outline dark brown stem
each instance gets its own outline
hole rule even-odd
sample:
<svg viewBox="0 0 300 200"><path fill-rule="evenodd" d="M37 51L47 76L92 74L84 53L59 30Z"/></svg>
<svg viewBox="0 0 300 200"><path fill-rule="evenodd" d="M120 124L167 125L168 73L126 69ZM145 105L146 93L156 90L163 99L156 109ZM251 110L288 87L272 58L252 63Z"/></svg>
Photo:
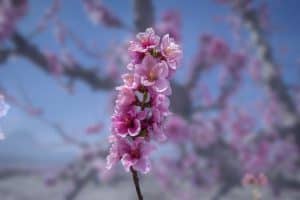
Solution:
<svg viewBox="0 0 300 200"><path fill-rule="evenodd" d="M140 188L139 180L137 171L136 171L131 167L130 169L132 176L136 191L138 198L138 200L143 200L143 196Z"/></svg>

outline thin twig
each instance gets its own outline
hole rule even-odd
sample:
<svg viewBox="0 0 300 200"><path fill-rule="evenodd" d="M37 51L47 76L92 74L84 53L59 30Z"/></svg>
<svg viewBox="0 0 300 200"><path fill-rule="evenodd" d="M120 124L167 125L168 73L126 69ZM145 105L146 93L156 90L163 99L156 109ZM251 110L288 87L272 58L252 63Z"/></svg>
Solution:
<svg viewBox="0 0 300 200"><path fill-rule="evenodd" d="M135 170L131 167L130 169L132 176L136 191L138 198L138 200L143 200L143 196L140 188L139 180L137 171Z"/></svg>

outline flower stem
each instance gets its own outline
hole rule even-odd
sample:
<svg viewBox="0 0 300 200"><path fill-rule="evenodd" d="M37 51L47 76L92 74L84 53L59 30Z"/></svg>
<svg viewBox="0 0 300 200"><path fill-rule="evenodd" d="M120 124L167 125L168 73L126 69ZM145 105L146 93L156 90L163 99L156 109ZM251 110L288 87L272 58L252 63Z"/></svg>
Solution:
<svg viewBox="0 0 300 200"><path fill-rule="evenodd" d="M137 171L136 171L131 167L130 169L132 176L136 191L138 198L138 200L143 200L143 196L140 188L139 180Z"/></svg>

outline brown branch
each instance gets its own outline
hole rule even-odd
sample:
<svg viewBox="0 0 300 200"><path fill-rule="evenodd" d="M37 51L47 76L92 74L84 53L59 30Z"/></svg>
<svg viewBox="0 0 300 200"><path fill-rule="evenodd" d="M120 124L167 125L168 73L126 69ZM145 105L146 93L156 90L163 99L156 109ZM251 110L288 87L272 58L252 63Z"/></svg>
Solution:
<svg viewBox="0 0 300 200"><path fill-rule="evenodd" d="M0 172L0 180L3 180L12 178L18 176L26 176L34 174L34 170L25 169L21 168L10 168L6 169L1 169Z"/></svg>
<svg viewBox="0 0 300 200"><path fill-rule="evenodd" d="M65 199L68 200L74 200L82 190L89 182L95 175L96 174L95 170L91 170L89 171L88 171L86 175L83 177L77 180L76 181L74 185L73 191L72 189L68 194L67 194Z"/></svg>
<svg viewBox="0 0 300 200"><path fill-rule="evenodd" d="M9 56L13 54L13 51L10 49L0 49L0 64L6 62L9 57Z"/></svg>
<svg viewBox="0 0 300 200"><path fill-rule="evenodd" d="M293 134L295 135L298 146L300 149L300 134L298 134L300 129L300 118L295 105L291 97L288 93L287 87L280 76L278 72L278 66L273 58L272 53L271 47L268 42L264 31L261 27L259 22L257 10L253 9L249 9L241 4L237 4L234 8L236 12L240 14L245 25L247 26L252 37L252 41L258 52L258 56L263 63L262 67L263 75L262 73L263 81L266 86L275 96L279 102L281 108L284 121L285 124L291 126L293 130Z"/></svg>
<svg viewBox="0 0 300 200"><path fill-rule="evenodd" d="M143 200L143 196L140 188L139 180L137 171L135 170L131 167L130 169L132 176L134 184L138 198L138 200Z"/></svg>
<svg viewBox="0 0 300 200"><path fill-rule="evenodd" d="M152 0L134 0L134 21L137 33L138 32L144 31L147 28L152 26L154 23L154 10L152 2Z"/></svg>
<svg viewBox="0 0 300 200"><path fill-rule="evenodd" d="M187 90L191 91L190 90L194 89L195 85L196 87L197 82L200 77L201 73L203 69L203 65L201 64L197 64L199 65L193 66L192 72L190 73L190 77L187 82L185 86Z"/></svg>
<svg viewBox="0 0 300 200"><path fill-rule="evenodd" d="M64 69L63 74L64 75L72 80L76 80L77 79L82 81L89 85L93 89L97 90L101 89L104 90L109 90L113 88L116 84L114 80L109 77L105 78L100 77L94 70L88 69L78 64L75 64L71 66L66 64L62 63L63 69ZM11 39L14 44L16 48L15 53L28 59L38 67L44 71L50 74L50 68L47 59L37 46L33 45L20 34L15 32L11 38Z"/></svg>

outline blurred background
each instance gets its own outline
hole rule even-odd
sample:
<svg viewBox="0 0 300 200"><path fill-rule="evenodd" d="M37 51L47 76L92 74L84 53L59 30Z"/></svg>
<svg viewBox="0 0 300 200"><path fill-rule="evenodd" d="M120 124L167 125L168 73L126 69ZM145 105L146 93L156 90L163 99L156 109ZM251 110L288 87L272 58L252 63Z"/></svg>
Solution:
<svg viewBox="0 0 300 200"><path fill-rule="evenodd" d="M214 200L221 199L274 199L293 200L300 199L300 153L300 78L300 27L299 0L205 0L201 1L143 0L77 0L73 1L59 0L0 0L0 92L10 106L9 112L0 122L1 129L5 135L5 139L0 141L0 200L71 199L136 199L130 175L120 165L109 171L104 168L109 147L110 122L116 94L114 88L121 84L121 74L125 72L129 60L127 52L128 42L148 27L153 27L159 36L168 33L183 47L183 60L172 81L171 109L174 114L165 122L165 131L169 138L152 156L152 171L148 174L141 176L141 187L146 199ZM268 179L268 183L259 181L262 176ZM250 175L252 181L246 180Z"/></svg>

